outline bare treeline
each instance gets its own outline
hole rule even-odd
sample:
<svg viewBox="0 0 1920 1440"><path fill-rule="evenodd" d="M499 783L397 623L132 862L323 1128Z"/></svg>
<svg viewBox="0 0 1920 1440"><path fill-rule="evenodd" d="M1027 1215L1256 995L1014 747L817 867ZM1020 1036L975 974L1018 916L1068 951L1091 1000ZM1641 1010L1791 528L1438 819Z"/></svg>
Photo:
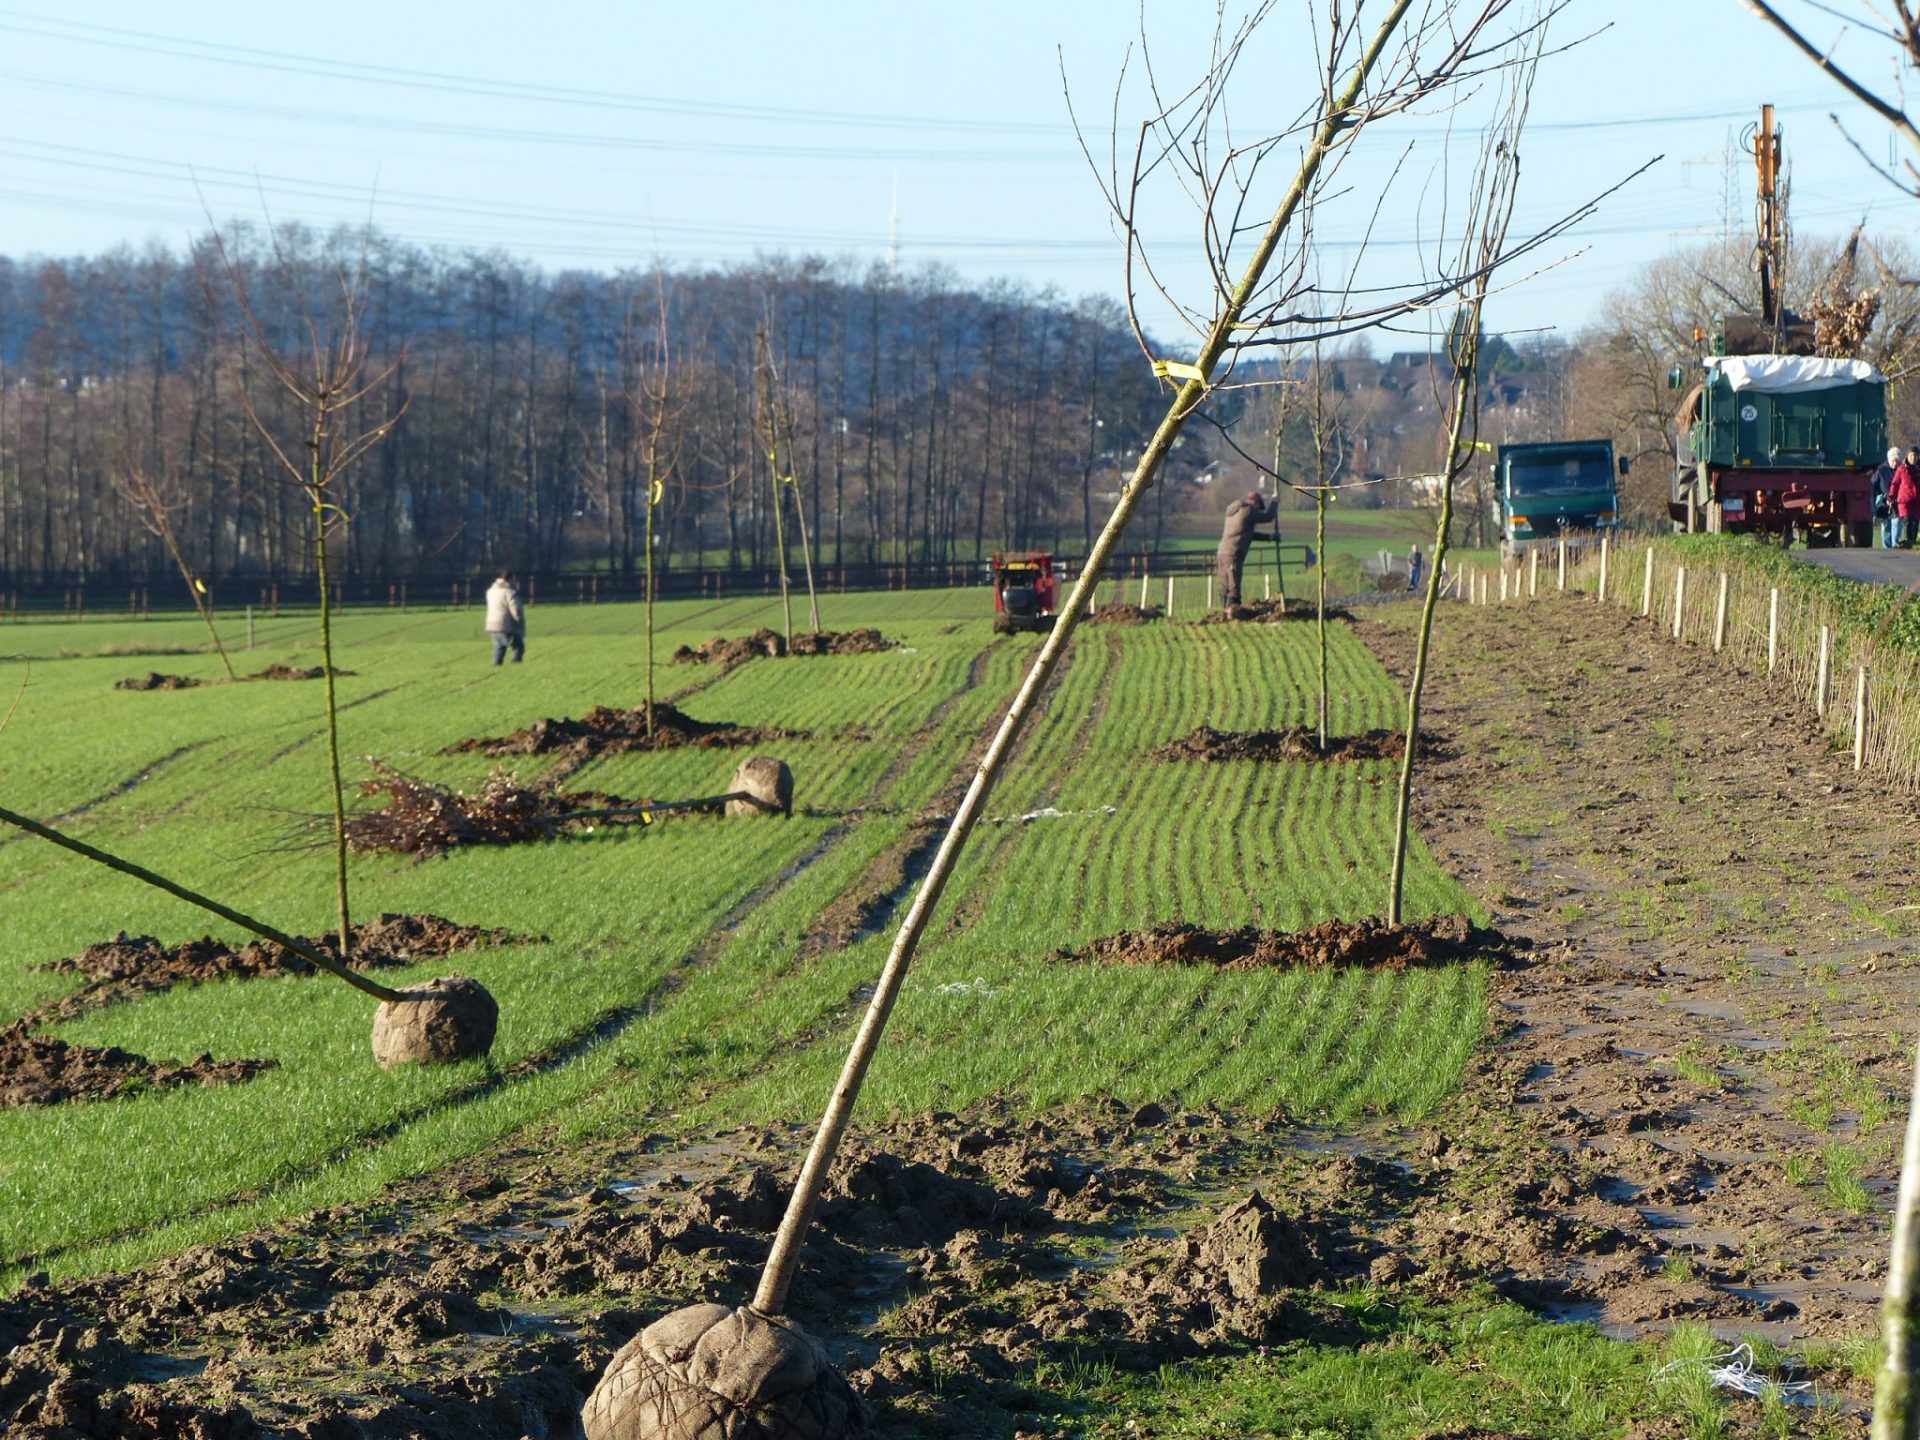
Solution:
<svg viewBox="0 0 1920 1440"><path fill-rule="evenodd" d="M755 329L765 328L777 358L795 477L824 563L967 560L1001 545L1085 545L1099 500L1148 429L1156 393L1117 305L1000 285L969 289L939 269L904 274L815 259L775 260L723 271L544 272L502 255L428 252L373 235L232 227L222 236L264 333L302 344L297 296L320 300L363 269L370 369L386 378L363 402L370 416L401 414L390 436L347 477L335 574L361 584L397 577L468 577L493 566L631 575L641 567L650 480L638 396L665 374L676 391L677 460L654 521L662 566L759 566L773 562L772 504L755 423ZM302 496L264 452L247 412L276 405L273 381L250 360L232 281L208 235L183 255L157 250L84 259L0 260L0 583L22 586L160 579L175 563L124 493L129 472L149 477L178 499L171 524L190 567L211 581L308 579Z"/></svg>

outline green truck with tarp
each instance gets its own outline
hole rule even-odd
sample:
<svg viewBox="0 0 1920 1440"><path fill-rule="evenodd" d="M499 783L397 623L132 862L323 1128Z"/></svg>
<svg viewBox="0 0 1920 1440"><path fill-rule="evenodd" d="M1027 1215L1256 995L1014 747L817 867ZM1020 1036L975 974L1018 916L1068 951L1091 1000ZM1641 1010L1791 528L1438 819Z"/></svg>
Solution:
<svg viewBox="0 0 1920 1440"><path fill-rule="evenodd" d="M1495 500L1499 515L1502 553L1510 559L1538 543L1568 534L1612 530L1618 525L1619 505L1616 476L1627 473L1626 460L1616 461L1611 439L1590 439L1501 445L1496 453Z"/></svg>
<svg viewBox="0 0 1920 1440"><path fill-rule="evenodd" d="M1681 442L1669 510L1676 529L1691 531L1761 533L1818 544L1868 546L1872 535L1871 475L1886 447L1886 377L1868 361L1801 354L1721 354L1699 360L1700 373L1688 384L1687 367L1675 367L1669 384L1686 392L1676 419Z"/></svg>

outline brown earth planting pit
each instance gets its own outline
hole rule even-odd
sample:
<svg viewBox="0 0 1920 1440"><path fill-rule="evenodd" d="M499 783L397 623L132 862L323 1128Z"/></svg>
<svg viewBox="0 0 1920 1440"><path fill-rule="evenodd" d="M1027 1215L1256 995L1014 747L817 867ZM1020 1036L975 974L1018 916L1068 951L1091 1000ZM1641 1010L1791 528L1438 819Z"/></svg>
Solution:
<svg viewBox="0 0 1920 1440"><path fill-rule="evenodd" d="M1114 602L1096 606L1086 614L1084 623L1092 625L1120 625L1127 626L1147 624L1164 618L1164 611L1159 607L1120 602Z"/></svg>
<svg viewBox="0 0 1920 1440"><path fill-rule="evenodd" d="M1320 749L1314 732L1304 727L1243 731L1224 731L1203 725L1181 738L1153 749L1147 758L1157 761L1197 761L1215 763L1235 761L1369 761L1400 760L1405 752L1404 735L1396 730L1376 729L1352 736L1329 736L1325 750ZM1421 745L1422 754L1433 753L1434 743L1430 736Z"/></svg>
<svg viewBox="0 0 1920 1440"><path fill-rule="evenodd" d="M867 628L845 631L800 632L794 635L791 644L779 632L764 628L745 636L730 638L718 635L697 646L682 645L672 654L672 664L719 663L734 665L756 658L809 657L879 653L899 647L898 642L887 638L877 629Z"/></svg>
<svg viewBox="0 0 1920 1440"><path fill-rule="evenodd" d="M224 677L205 679L153 672L141 677L132 677L116 682L114 689L128 691L168 691L243 682L285 680L302 681L320 679L326 674L323 667L294 667L276 663L260 671L229 679ZM354 671L335 669L335 678L353 676Z"/></svg>
<svg viewBox="0 0 1920 1440"><path fill-rule="evenodd" d="M1226 971L1347 968L1402 969L1457 964L1484 957L1511 960L1523 946L1497 931L1476 927L1460 916L1447 916L1406 925L1390 925L1371 917L1358 921L1329 920L1299 931L1285 932L1249 926L1221 930L1172 921L1143 930L1119 932L1093 941L1082 950L1057 950L1055 958L1118 965L1177 966L1203 965Z"/></svg>
<svg viewBox="0 0 1920 1440"><path fill-rule="evenodd" d="M696 719L661 701L653 706L653 729L649 735L645 707L625 709L598 705L581 718L547 718L504 736L471 738L447 747L442 754L478 753L494 757L537 755L565 752L582 761L606 754L655 751L683 747L724 749L809 737L808 732Z"/></svg>
<svg viewBox="0 0 1920 1440"><path fill-rule="evenodd" d="M33 1033L24 1019L0 1030L0 1109L110 1099L121 1095L193 1084L212 1086L247 1081L278 1062L255 1059L216 1061L206 1052L182 1065L158 1064L124 1049L73 1044L52 1036Z"/></svg>
<svg viewBox="0 0 1920 1440"><path fill-rule="evenodd" d="M183 984L315 973L311 963L274 945L255 941L236 947L208 936L169 947L150 936L128 936L123 932L113 940L89 946L74 956L36 967L45 973L85 975L87 981L77 990L25 1014L0 1032L0 1108L108 1099L125 1094L190 1084L215 1085L248 1081L277 1062L244 1058L217 1062L207 1053L181 1065L161 1064L120 1048L77 1045L40 1032L41 1028ZM353 927L350 964L357 970L401 967L485 945L508 943L518 938L508 931L465 926L428 914L386 914ZM304 937L305 944L337 956L335 935Z"/></svg>
<svg viewBox="0 0 1920 1440"><path fill-rule="evenodd" d="M1318 613L1312 604L1275 598L1236 604L1210 611L1199 617L1195 623L1206 624L1290 622L1315 619ZM1354 616L1342 607L1328 606L1324 613L1327 620L1351 621Z"/></svg>
<svg viewBox="0 0 1920 1440"><path fill-rule="evenodd" d="M31 1026L56 1023L181 984L196 984L218 980L311 975L316 970L306 959L257 939L237 947L208 936L169 946L150 936L128 936L124 931L113 940L88 946L80 954L37 967L48 973L85 975L83 987L24 1016ZM349 965L357 971L398 968L476 948L511 943L525 938L504 930L461 925L431 914L387 914L352 926ZM338 956L336 932L298 938L323 953Z"/></svg>

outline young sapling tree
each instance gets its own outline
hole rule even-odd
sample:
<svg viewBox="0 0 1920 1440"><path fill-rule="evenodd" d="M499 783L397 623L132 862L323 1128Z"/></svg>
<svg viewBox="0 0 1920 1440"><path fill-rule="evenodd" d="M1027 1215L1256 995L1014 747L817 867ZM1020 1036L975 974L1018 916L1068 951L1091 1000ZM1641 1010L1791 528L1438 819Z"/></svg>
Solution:
<svg viewBox="0 0 1920 1440"><path fill-rule="evenodd" d="M215 622L212 595L203 578L193 572L179 543L171 517L189 502L185 487L179 472L163 461L159 472L151 471L135 458L127 457L110 475L115 488L135 513L142 527L159 539L182 578L197 614L205 626L229 680L238 679Z"/></svg>
<svg viewBox="0 0 1920 1440"><path fill-rule="evenodd" d="M586 1404L582 1422L588 1440L692 1440L754 1426L764 1435L812 1440L865 1433L858 1400L786 1311L806 1230L919 943L1020 732L1037 708L1132 516L1154 485L1186 424L1208 401L1222 368L1280 323L1302 297L1286 284L1269 289L1268 276L1296 274L1306 241L1299 225L1343 157L1373 125L1471 76L1503 68L1516 37L1495 34L1509 0L1485 0L1463 13L1445 0L1393 0L1364 14L1334 5L1331 25L1313 33L1325 49L1316 57L1317 91L1297 127L1288 134L1237 144L1225 120L1226 89L1253 33L1279 6L1266 0L1234 31L1220 33L1202 81L1171 102L1154 89L1155 114L1142 126L1128 179L1116 179L1108 195L1126 235L1130 279L1141 243L1136 204L1148 179L1162 164L1187 167L1203 200L1214 283L1195 325L1199 343L1193 362L1159 362L1175 389L1066 600L980 761L898 930L807 1154L752 1301L737 1309L707 1302L674 1312L648 1326L612 1358ZM1262 160L1278 154L1298 157L1262 224L1243 219ZM1464 289L1472 276L1448 274L1410 288L1401 298L1416 309Z"/></svg>
<svg viewBox="0 0 1920 1440"><path fill-rule="evenodd" d="M215 229L214 248L243 330L246 347L273 384L264 398L242 381L242 403L250 423L287 482L297 488L307 511L317 585L328 783L332 814L333 874L340 960L350 962L351 930L345 790L341 767L329 541L350 523L346 491L353 467L388 435L404 413L405 401L390 409L383 403L400 360L375 364L367 300L369 231L351 263L323 252L310 264L299 264L281 231L269 224L267 274L277 279L276 311L269 314L252 265ZM402 1059L453 1059L481 1053L491 1044L496 1003L477 982L465 980L398 994L376 1014L374 1044L383 1064Z"/></svg>
<svg viewBox="0 0 1920 1440"><path fill-rule="evenodd" d="M1516 68L1503 73L1503 100L1496 122L1486 129L1469 196L1467 232L1457 268L1473 275L1447 336L1451 384L1439 509L1418 630L1414 663L1407 687L1403 752L1399 777L1386 921L1393 926L1401 923L1412 801L1412 785L1418 757L1422 697L1430 659L1433 622L1451 537L1455 481L1472 465L1479 442L1481 323L1490 284L1500 256L1504 254L1519 181L1521 139L1539 54L1535 47Z"/></svg>

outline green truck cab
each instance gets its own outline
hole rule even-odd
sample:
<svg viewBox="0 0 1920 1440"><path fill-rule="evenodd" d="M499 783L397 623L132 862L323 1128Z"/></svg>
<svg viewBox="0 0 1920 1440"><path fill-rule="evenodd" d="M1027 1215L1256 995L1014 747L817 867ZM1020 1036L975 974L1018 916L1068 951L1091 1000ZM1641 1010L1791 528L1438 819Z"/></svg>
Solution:
<svg viewBox="0 0 1920 1440"><path fill-rule="evenodd" d="M1617 477L1627 473L1628 461L1616 459L1610 438L1502 445L1496 455L1496 498L1503 556L1512 558L1539 542L1553 539L1565 532L1609 531L1617 527L1619 511Z"/></svg>

